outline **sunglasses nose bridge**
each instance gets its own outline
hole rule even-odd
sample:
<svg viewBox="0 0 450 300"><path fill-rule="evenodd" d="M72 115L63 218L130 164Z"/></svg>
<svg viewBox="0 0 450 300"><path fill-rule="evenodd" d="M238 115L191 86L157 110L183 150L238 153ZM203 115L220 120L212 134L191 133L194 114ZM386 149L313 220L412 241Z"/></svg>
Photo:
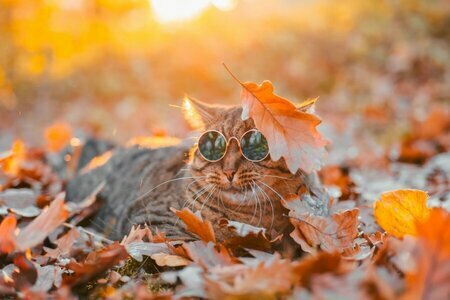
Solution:
<svg viewBox="0 0 450 300"><path fill-rule="evenodd" d="M227 142L229 146L229 144L230 144L232 140L235 140L238 146L240 146L240 142L239 141L236 137L232 136L234 137L230 137Z"/></svg>

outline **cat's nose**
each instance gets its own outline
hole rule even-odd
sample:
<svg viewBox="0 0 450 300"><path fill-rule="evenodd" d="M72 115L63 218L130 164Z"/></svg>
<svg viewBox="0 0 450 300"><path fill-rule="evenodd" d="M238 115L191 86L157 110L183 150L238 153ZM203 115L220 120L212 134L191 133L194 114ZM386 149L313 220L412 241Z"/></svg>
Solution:
<svg viewBox="0 0 450 300"><path fill-rule="evenodd" d="M223 170L223 172L226 176L230 183L233 179L235 174L236 174L236 170L232 169L225 169L227 170Z"/></svg>

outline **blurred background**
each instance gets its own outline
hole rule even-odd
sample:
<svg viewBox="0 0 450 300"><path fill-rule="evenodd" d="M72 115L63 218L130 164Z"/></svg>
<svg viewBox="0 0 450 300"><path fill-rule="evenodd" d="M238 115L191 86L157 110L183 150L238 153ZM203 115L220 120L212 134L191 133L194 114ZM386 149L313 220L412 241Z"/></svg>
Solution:
<svg viewBox="0 0 450 300"><path fill-rule="evenodd" d="M412 138L435 137L442 133L446 136L432 146L419 144L407 160L420 161L422 152L442 152L448 148L448 116L450 89L450 8L447 0L418 1L414 0L301 0L87 0L0 0L0 146L7 149L15 138L23 139L28 144L39 146L43 143L42 132L54 123L75 135L81 132L123 143L135 136L166 135L184 137L189 130L179 107L185 94L210 103L239 104L240 88L223 67L223 62L243 81L260 82L265 79L273 81L277 94L296 102L318 97L317 110L324 121L322 129L335 144L335 160L377 151L384 153L386 147Z"/></svg>

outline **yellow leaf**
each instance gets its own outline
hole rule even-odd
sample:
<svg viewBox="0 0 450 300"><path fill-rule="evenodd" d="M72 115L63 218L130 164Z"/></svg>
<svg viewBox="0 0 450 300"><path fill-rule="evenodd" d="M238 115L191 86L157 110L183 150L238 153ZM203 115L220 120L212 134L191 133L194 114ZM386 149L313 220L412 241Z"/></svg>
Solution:
<svg viewBox="0 0 450 300"><path fill-rule="evenodd" d="M430 208L427 207L427 196L426 192L419 190L406 189L402 190L397 190L384 193L381 195L381 199L375 202L374 215L377 222L385 231L399 238L403 237L405 235L417 235L415 222L424 222L428 217L430 213Z"/></svg>

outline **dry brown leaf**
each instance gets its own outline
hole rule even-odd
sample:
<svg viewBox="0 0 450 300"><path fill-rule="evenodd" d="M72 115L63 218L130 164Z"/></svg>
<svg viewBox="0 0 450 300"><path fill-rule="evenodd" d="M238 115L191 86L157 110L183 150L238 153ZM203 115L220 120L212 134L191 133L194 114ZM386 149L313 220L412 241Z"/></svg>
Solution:
<svg viewBox="0 0 450 300"><path fill-rule="evenodd" d="M193 213L190 209L186 208L180 211L173 208L170 210L175 213L187 226L187 230L194 234L198 236L205 242L216 242L215 234L211 222L208 220L203 220L203 219L199 211Z"/></svg>
<svg viewBox="0 0 450 300"><path fill-rule="evenodd" d="M296 229L291 233L291 237L301 246L304 251L309 252L313 252L318 248L330 252L336 251L341 252L348 248L352 247L353 241L358 236L358 209L353 209L336 213L326 217L310 214L296 215L290 214L291 222Z"/></svg>
<svg viewBox="0 0 450 300"><path fill-rule="evenodd" d="M341 275L348 272L357 266L356 264L343 260L341 255L337 252L319 252L316 254L307 256L298 263L295 267L295 272L299 275L300 279L300 286L310 289L313 277L319 274L323 274L328 273L336 275Z"/></svg>
<svg viewBox="0 0 450 300"><path fill-rule="evenodd" d="M274 94L274 89L271 81L265 81L260 85L250 82L243 83L239 82L243 88L241 97L243 106L242 117L243 121L251 117L254 121L257 129L261 131L268 141L271 158L276 161L283 157L290 171L295 174L299 168L309 173L310 172L319 169L326 154L325 147L328 143L317 130L316 128L321 122L317 116L298 110L295 105L288 100Z"/></svg>
<svg viewBox="0 0 450 300"><path fill-rule="evenodd" d="M219 226L227 228L232 235L223 242L224 245L231 249L238 248L253 249L257 250L264 251L270 250L273 242L279 240L279 237L272 241L269 240L265 233L266 229L257 227L251 225L239 222L227 220L228 219L220 219L219 222Z"/></svg>
<svg viewBox="0 0 450 300"><path fill-rule="evenodd" d="M87 257L83 263L71 262L66 266L71 270L75 273L71 275L65 274L63 278L64 283L72 286L87 282L120 262L128 257L125 247L116 242L95 252L91 252Z"/></svg>
<svg viewBox="0 0 450 300"><path fill-rule="evenodd" d="M65 206L63 197L59 197L52 202L49 207L22 230L17 237L16 241L17 249L21 251L25 251L26 249L31 248L41 243L49 234L63 223L68 218L69 214Z"/></svg>
<svg viewBox="0 0 450 300"><path fill-rule="evenodd" d="M162 243L142 242L134 242L124 245L124 246L128 254L137 261L142 262L143 260L143 255L150 256L157 253L165 252L169 253L169 249L166 243Z"/></svg>
<svg viewBox="0 0 450 300"><path fill-rule="evenodd" d="M222 245L215 245L209 241L208 245L201 241L193 241L195 242L184 243L183 247L186 251L188 255L192 260L198 264L207 268L211 268L217 266L221 266L233 264L236 260L232 257L229 251Z"/></svg>
<svg viewBox="0 0 450 300"><path fill-rule="evenodd" d="M215 269L206 275L205 284L206 292L211 299L275 299L279 296L288 292L298 279L298 275L294 271L293 264L289 261L280 259L279 255L274 255L271 260L263 262L258 262L255 266L243 265L233 265Z"/></svg>
<svg viewBox="0 0 450 300"><path fill-rule="evenodd" d="M427 195L424 191L409 189L397 190L384 193L381 195L381 199L376 202L374 208L374 215L377 222L386 232L400 238L407 234L412 235L416 235L416 227L415 223L427 220L430 210L427 206Z"/></svg>
<svg viewBox="0 0 450 300"><path fill-rule="evenodd" d="M70 230L56 241L56 246L54 249L46 247L43 248L47 252L45 256L57 259L61 257L62 256L66 256L70 254L70 253L73 249L72 247L80 235L79 231L75 228L73 228Z"/></svg>

